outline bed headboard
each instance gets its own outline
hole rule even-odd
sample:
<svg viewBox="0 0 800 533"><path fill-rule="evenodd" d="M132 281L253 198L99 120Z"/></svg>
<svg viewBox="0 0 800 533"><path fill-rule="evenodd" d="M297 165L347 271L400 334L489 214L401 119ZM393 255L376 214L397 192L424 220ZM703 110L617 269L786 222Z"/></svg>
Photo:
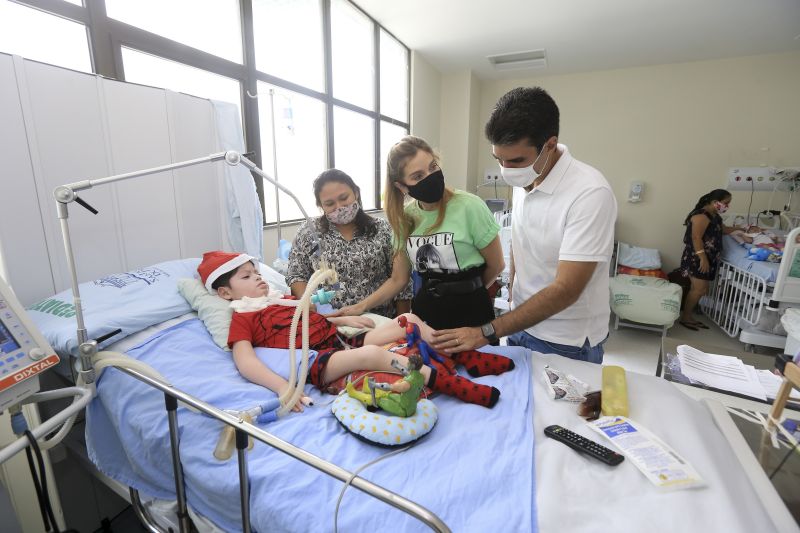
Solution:
<svg viewBox="0 0 800 533"><path fill-rule="evenodd" d="M781 219L779 216L771 215L766 215L754 212L749 214L749 222L747 213L739 213L727 212L722 217L724 224L728 226L758 225L760 227L766 229L781 229Z"/></svg>
<svg viewBox="0 0 800 533"><path fill-rule="evenodd" d="M52 191L56 186L85 179L94 179L206 156L223 150L240 148L219 146L214 108L211 101L165 90L111 80L0 53L0 199L0 273L9 283L24 306L69 287L68 268ZM69 221L79 282L172 259L198 256L209 249L230 249L224 181L225 163L206 164L80 191L80 197L100 211L95 216L75 203L69 204Z"/></svg>

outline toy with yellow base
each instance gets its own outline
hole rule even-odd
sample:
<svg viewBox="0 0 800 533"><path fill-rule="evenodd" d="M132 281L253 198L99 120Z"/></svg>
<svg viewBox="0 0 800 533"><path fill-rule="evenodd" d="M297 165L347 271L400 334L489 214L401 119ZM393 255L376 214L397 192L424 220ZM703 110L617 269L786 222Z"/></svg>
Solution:
<svg viewBox="0 0 800 533"><path fill-rule="evenodd" d="M340 394L333 403L332 412L343 426L357 436L372 443L389 446L403 445L416 440L430 432L438 419L438 413L432 401L426 399L418 400L425 380L419 370L422 365L422 359L418 354L410 355L407 369L393 363L405 376L393 384L383 383L376 383L370 378L365 379L361 392L349 381L346 386L346 394ZM378 407L387 413L378 412Z"/></svg>
<svg viewBox="0 0 800 533"><path fill-rule="evenodd" d="M357 391L351 382L347 382L346 389L348 395L364 403L368 411L373 412L379 408L396 416L407 417L414 415L419 396L424 386L424 378L419 370L422 366L422 359L418 354L409 356L407 368L403 368L396 360L392 359L392 366L399 369L404 375L403 379L391 384L385 383L375 383L371 377L365 380L361 392Z"/></svg>

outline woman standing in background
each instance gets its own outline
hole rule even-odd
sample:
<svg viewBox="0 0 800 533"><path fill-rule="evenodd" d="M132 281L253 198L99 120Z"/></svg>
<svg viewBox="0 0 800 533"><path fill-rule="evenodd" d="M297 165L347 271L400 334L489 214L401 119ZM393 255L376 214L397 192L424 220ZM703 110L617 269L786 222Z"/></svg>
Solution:
<svg viewBox="0 0 800 533"><path fill-rule="evenodd" d="M691 286L686 296L679 321L686 328L696 331L700 328L707 329L705 324L693 318L693 311L698 302L708 291L710 281L714 280L722 251L722 236L738 229L724 225L721 217L728 209L732 196L726 189L716 189L702 196L684 221L686 229L683 241L684 245L680 268L681 276L690 278Z"/></svg>
<svg viewBox="0 0 800 533"><path fill-rule="evenodd" d="M391 275L394 253L390 226L385 220L370 216L363 211L361 204L360 190L350 176L338 169L330 169L320 174L314 182L313 187L317 205L324 213L319 218L308 221L301 226L294 240L290 254L286 281L295 297L301 297L306 288L307 282L318 265L312 264L314 241L313 234L315 229L321 241L323 256L337 272L342 288L333 299L332 304L336 309L360 302L379 289ZM408 283L386 300L364 309L390 318L408 311L411 289Z"/></svg>

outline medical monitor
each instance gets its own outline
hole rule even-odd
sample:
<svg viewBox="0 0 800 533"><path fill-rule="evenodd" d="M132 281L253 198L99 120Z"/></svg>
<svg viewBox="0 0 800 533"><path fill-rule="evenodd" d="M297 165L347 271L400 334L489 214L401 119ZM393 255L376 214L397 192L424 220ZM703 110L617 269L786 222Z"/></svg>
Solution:
<svg viewBox="0 0 800 533"><path fill-rule="evenodd" d="M0 412L16 404L39 390L38 374L58 363L59 359L52 348L31 321L5 281L0 277Z"/></svg>
<svg viewBox="0 0 800 533"><path fill-rule="evenodd" d="M486 204L492 213L506 210L508 203L506 199L500 199L495 198L491 199L485 199Z"/></svg>

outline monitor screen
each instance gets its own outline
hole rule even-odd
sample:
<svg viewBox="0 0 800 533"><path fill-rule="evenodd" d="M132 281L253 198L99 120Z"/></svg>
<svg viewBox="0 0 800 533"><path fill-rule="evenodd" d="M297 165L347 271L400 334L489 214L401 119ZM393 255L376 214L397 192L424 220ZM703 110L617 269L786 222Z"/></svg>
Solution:
<svg viewBox="0 0 800 533"><path fill-rule="evenodd" d="M507 206L507 200L503 199L485 199L485 203L489 208L492 213L505 210Z"/></svg>
<svg viewBox="0 0 800 533"><path fill-rule="evenodd" d="M19 350L20 346L13 337L5 325L1 320L0 322L0 354L9 354Z"/></svg>

